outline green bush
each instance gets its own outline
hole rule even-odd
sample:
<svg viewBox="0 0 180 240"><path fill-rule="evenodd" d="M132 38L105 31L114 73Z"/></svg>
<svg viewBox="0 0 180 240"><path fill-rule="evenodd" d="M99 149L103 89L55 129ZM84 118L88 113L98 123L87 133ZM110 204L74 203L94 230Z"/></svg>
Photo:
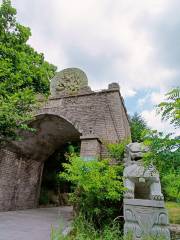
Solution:
<svg viewBox="0 0 180 240"><path fill-rule="evenodd" d="M86 161L82 159L76 155L69 155L69 163L64 163L64 172L59 175L66 180L71 182L74 186L74 192L70 195L70 199L74 206L75 212L83 214L89 222L93 222L96 227L100 227L104 224L106 224L110 222L120 214L120 210L122 205L122 198L124 189L122 176L123 174L123 165L110 165L108 160L104 160L98 161L96 160Z"/></svg>
<svg viewBox="0 0 180 240"><path fill-rule="evenodd" d="M164 191L166 195L166 200L180 201L180 170L178 171L173 171L163 175L162 179L162 183Z"/></svg>
<svg viewBox="0 0 180 240"><path fill-rule="evenodd" d="M118 143L112 143L106 144L107 149L109 153L112 158L118 161L122 161L122 160L124 156L124 151L126 146L130 141L129 139L125 139Z"/></svg>

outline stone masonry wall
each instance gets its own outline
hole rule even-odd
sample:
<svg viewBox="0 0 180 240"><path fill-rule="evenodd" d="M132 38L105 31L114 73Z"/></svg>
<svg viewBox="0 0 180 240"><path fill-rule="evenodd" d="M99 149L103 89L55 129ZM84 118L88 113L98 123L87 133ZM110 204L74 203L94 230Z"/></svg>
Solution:
<svg viewBox="0 0 180 240"><path fill-rule="evenodd" d="M101 142L99 142L98 138L94 135L95 136L91 135L90 136L86 135L88 136L81 137L81 146L80 153L81 157L88 160L93 159L97 159L101 157Z"/></svg>
<svg viewBox="0 0 180 240"><path fill-rule="evenodd" d="M91 144L89 145L88 140L82 140L83 151L83 156L88 156L93 155L95 150L102 157L106 156L107 152L103 142L110 142L114 143L130 136L130 130L126 112L122 98L118 89L112 90L108 89L100 92L94 92L81 94L74 96L70 96L59 98L51 98L42 109L38 111L37 116L45 116L49 115L59 117L72 124L77 131L83 136L91 135L96 135L99 140L99 143L91 139ZM17 150L19 145L18 153L6 149L0 150L0 211L30 208L37 207L41 182L41 178L45 159L41 158L39 154L43 152L42 144L37 153L36 159L31 155L25 153L26 145L26 140L23 144L17 143L16 146ZM54 138L52 142L56 140L57 136L66 135L68 129L64 132L58 130L63 123L58 126L57 120L49 124L55 124L54 129L57 127L57 131L52 132L52 138ZM35 135L34 139L36 147L39 146ZM29 142L27 140L27 148L31 150ZM52 144L51 149L54 145L54 152L58 146ZM48 149L45 150L48 157ZM49 142L51 139L44 139ZM84 146L91 146L89 149ZM34 150L32 146L32 148L32 154ZM42 134L42 137L47 136ZM42 159L39 162L38 159Z"/></svg>
<svg viewBox="0 0 180 240"><path fill-rule="evenodd" d="M15 153L8 150L0 150L0 207L0 211L6 211L18 209L28 208L32 208L37 207L38 203L40 182L43 167L43 163L31 160L24 159L20 157Z"/></svg>
<svg viewBox="0 0 180 240"><path fill-rule="evenodd" d="M0 196L0 211L5 210L10 210L14 208L15 204L15 194L17 179L16 179L18 168L18 161L17 156L15 153L7 151L8 150L0 150Z"/></svg>
<svg viewBox="0 0 180 240"><path fill-rule="evenodd" d="M37 113L40 114L55 114L61 116L69 121L80 131L83 136L90 133L94 133L98 135L99 139L105 141L116 142L121 139L126 138L130 136L130 131L129 124L126 112L124 106L122 98L120 94L119 90L103 90L105 91L89 93L81 95L71 96L66 97L57 99L56 98L50 99L46 105Z"/></svg>
<svg viewBox="0 0 180 240"><path fill-rule="evenodd" d="M25 159L21 159L20 162L20 168L19 175L17 183L16 200L16 209L29 208L33 208L38 206L39 196L40 193L41 179L43 168L44 163L42 162L38 162L33 160Z"/></svg>
<svg viewBox="0 0 180 240"><path fill-rule="evenodd" d="M130 130L129 123L124 103L118 88L113 90L105 90L100 92L96 92L73 96L66 97L57 99L55 98L51 99L39 112L39 114L56 114L70 121L79 131L82 135L86 135L91 133L97 135L102 142L110 142L114 143L125 138L127 138L131 136ZM107 151L104 145L102 145L101 150L101 157L107 157Z"/></svg>

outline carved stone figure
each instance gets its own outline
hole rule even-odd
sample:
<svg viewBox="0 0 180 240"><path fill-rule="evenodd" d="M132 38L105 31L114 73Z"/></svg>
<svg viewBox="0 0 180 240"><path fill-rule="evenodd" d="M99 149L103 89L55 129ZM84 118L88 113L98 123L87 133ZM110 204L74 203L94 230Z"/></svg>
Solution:
<svg viewBox="0 0 180 240"><path fill-rule="evenodd" d="M146 168L143 165L140 159L142 158L143 154L149 150L146 147L139 143L130 143L132 144L128 144L126 148L125 161L126 166L124 172L124 184L127 189L124 195L125 198L132 198L130 199L139 198L157 200L163 200L164 198L162 193L161 192L161 186L159 177L159 173L153 165L151 165Z"/></svg>
<svg viewBox="0 0 180 240"><path fill-rule="evenodd" d="M137 142L135 143L131 143L126 146L126 148L124 158L125 165L132 164L132 161L136 161L142 159L144 152L145 154L148 150L148 147L147 147L141 143L137 143Z"/></svg>
<svg viewBox="0 0 180 240"><path fill-rule="evenodd" d="M50 88L51 96L53 97L57 97L66 95L77 94L78 92L79 91L85 89L89 91L91 91L89 87L88 86L88 80L86 74L81 70L77 68L69 68L65 69L56 74L52 80L51 79Z"/></svg>
<svg viewBox="0 0 180 240"><path fill-rule="evenodd" d="M163 196L161 192L161 186L160 182L159 175L154 166L150 166L146 169L139 163L134 164L129 166L125 168L124 172L124 176L125 180L124 179L124 184L127 189L124 196L126 198L142 198L156 200L164 200ZM138 192L135 191L138 189Z"/></svg>
<svg viewBox="0 0 180 240"><path fill-rule="evenodd" d="M161 185L158 171L156 169L153 165L149 165L148 167L144 167L142 161L143 154L148 151L148 148L144 146L140 143L129 143L126 148L124 161L125 167L123 175L124 175L124 185L126 189L124 196L124 217L125 221L124 228L124 233L125 235L131 232L134 240L140 240L147 235L151 235L155 237L162 236L168 240L170 239L170 233L168 227L168 218L166 210L164 207L164 199L163 195L161 191Z"/></svg>

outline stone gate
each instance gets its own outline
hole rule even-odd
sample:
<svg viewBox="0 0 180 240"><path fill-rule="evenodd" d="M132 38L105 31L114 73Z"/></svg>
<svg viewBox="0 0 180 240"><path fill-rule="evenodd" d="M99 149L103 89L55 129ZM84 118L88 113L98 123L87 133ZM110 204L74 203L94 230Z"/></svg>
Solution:
<svg viewBox="0 0 180 240"><path fill-rule="evenodd" d="M63 144L69 141L81 141L81 156L87 160L97 157L103 157L107 156L106 148L104 143L109 142L114 143L126 138L130 137L130 129L126 110L123 99L120 93L119 85L116 83L109 84L108 89L99 91L92 91L88 85L88 81L84 72L75 68L70 68L59 72L51 81L51 95L48 100L37 113L34 119L29 125L37 130L34 132L27 132L21 133L23 137L22 141L10 143L7 147L0 150L0 211L20 209L33 208L38 207L38 202L40 190L43 167L44 163L49 156Z"/></svg>

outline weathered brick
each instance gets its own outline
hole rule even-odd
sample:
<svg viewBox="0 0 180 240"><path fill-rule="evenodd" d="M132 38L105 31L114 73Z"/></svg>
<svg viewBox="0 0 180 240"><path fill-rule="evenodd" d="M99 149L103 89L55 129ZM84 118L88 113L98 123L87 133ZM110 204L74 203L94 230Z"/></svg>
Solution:
<svg viewBox="0 0 180 240"><path fill-rule="evenodd" d="M15 142L13 149L9 146L5 149L0 149L0 211L7 210L32 208L37 206L39 195L44 161L62 144L68 141L80 140L80 136L96 135L98 139L87 138L82 139L81 155L89 157L96 156L106 157L107 151L105 147L102 143L106 142L110 142L114 143L130 136L130 129L126 110L120 93L118 88L111 88L111 89L98 92L89 92L72 96L67 96L59 98L51 98L37 113L36 120L31 124L37 128L37 132L33 133L25 133L25 139L21 142Z"/></svg>

